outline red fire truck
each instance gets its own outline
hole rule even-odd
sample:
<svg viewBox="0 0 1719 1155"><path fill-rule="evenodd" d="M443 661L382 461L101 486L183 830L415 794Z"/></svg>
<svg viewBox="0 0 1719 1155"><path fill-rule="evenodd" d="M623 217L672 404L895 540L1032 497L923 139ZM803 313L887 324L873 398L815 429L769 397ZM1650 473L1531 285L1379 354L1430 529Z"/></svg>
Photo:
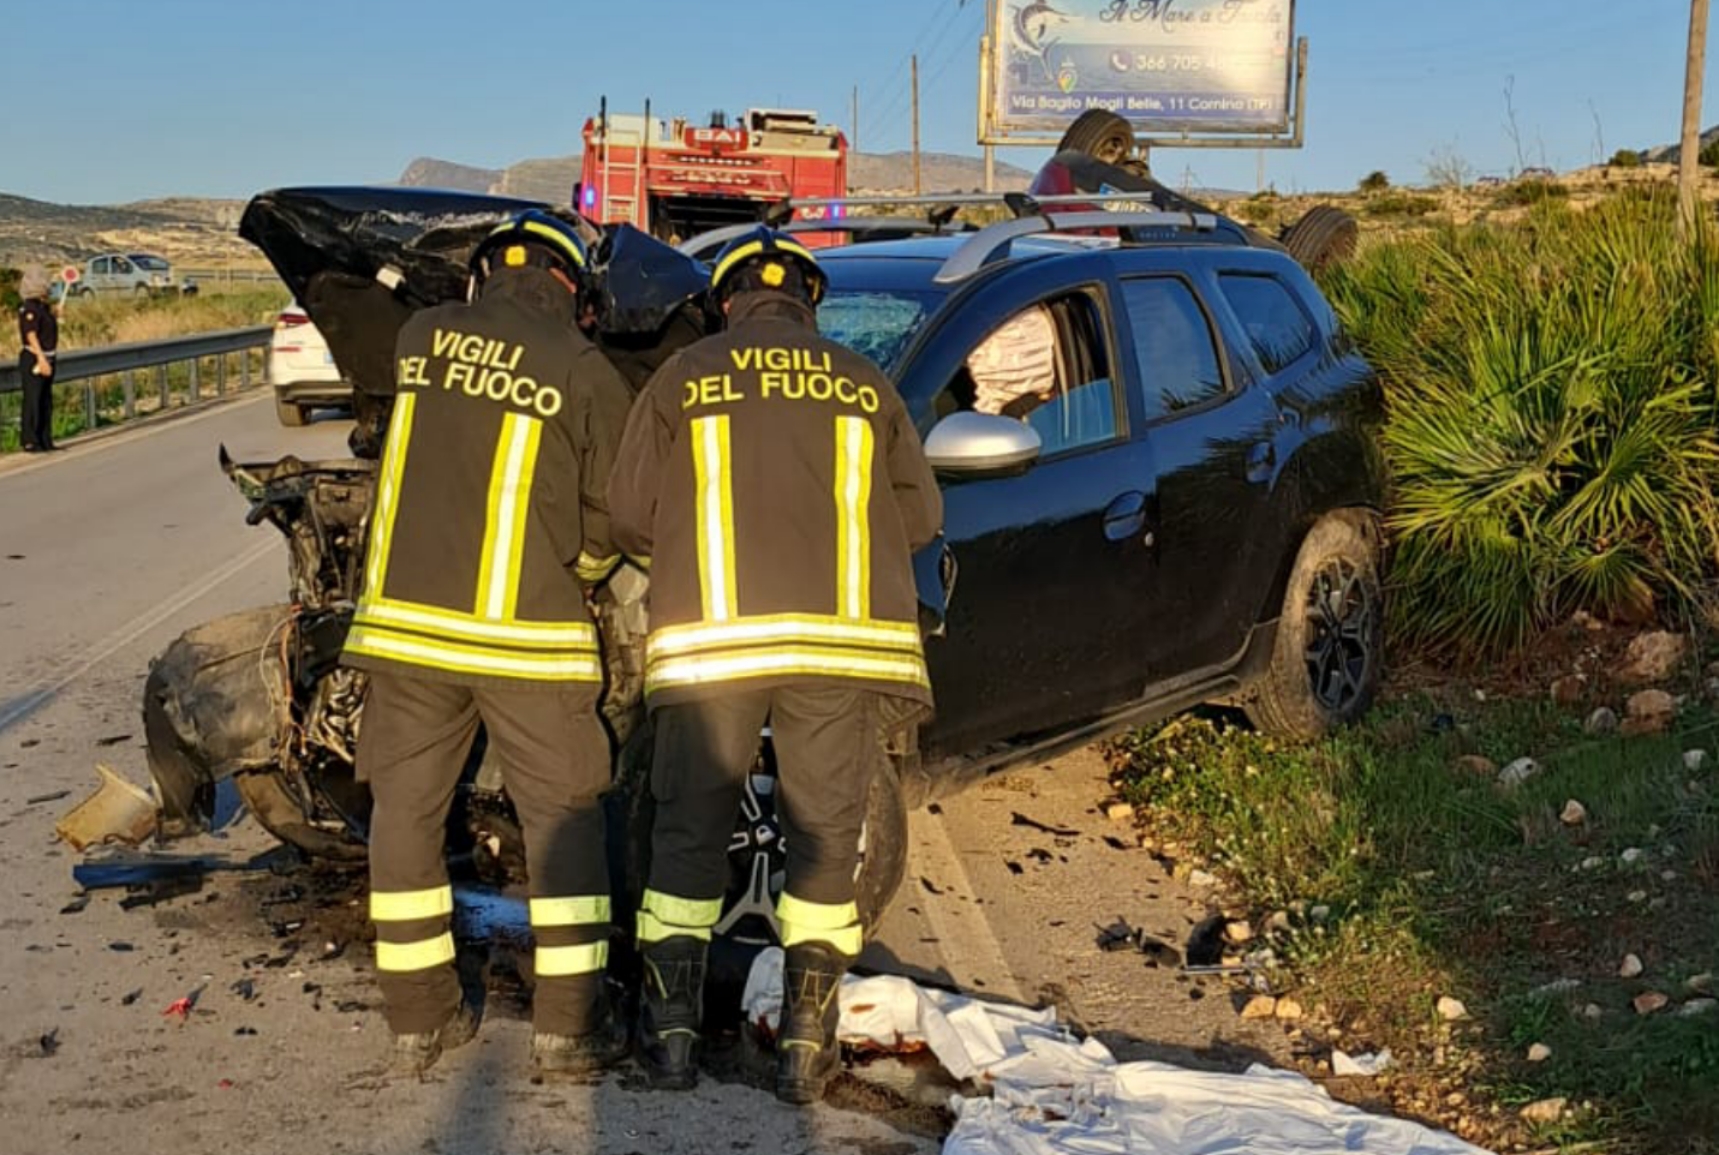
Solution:
<svg viewBox="0 0 1719 1155"><path fill-rule="evenodd" d="M842 198L847 192L847 140L837 127L819 124L816 112L752 108L738 124L715 112L704 125L678 118L651 118L648 103L644 115L609 114L605 111L584 124L581 178L574 191L574 203L586 217L602 223L628 222L663 239L677 241L714 228L762 219L768 206L788 198ZM840 216L840 206L803 206L794 212L797 220Z"/></svg>

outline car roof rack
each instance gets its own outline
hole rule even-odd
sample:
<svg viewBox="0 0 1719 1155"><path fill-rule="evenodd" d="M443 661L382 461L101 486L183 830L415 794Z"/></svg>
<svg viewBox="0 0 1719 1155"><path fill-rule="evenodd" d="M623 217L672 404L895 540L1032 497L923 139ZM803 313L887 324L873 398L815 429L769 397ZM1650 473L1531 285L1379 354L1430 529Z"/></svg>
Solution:
<svg viewBox="0 0 1719 1155"><path fill-rule="evenodd" d="M977 227L967 222L957 223L953 221L957 206L948 206L946 201L934 201L939 207L923 217L892 216L846 217L838 219L801 219L776 227L777 231L792 234L819 233L844 233L857 235L872 232L910 233L916 235L947 235L976 232ZM695 259L704 259L731 241L753 232L758 227L759 221L722 227L695 235L677 246L677 251Z"/></svg>
<svg viewBox="0 0 1719 1155"><path fill-rule="evenodd" d="M946 260L932 280L941 284L957 283L972 276L988 265L1004 257L1014 241L1030 236L1067 231L1110 228L1121 229L1157 228L1210 233L1218 227L1218 216L1208 213L1079 211L1070 213L1042 213L1002 222L986 227L974 235Z"/></svg>

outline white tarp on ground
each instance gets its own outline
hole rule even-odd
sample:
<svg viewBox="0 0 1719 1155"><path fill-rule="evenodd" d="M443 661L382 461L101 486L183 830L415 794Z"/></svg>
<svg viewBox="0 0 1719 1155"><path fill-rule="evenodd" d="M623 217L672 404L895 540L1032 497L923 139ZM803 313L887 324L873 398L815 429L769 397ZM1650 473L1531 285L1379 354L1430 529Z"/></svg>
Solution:
<svg viewBox="0 0 1719 1155"><path fill-rule="evenodd" d="M957 1122L944 1147L944 1155L1487 1155L1453 1136L1398 1119L1370 1115L1336 1101L1301 1075L1255 1065L1242 1075L1198 1072L1150 1061L1121 1064L1096 1039L1078 1040L1057 1023L1054 1009L1033 1010L920 987L903 977L850 978L843 985L841 1033L845 1040L888 1046L924 1042L952 1075L992 1086L992 1097L953 1097ZM774 1023L782 991L782 952L763 951L752 969L743 1000L749 1018Z"/></svg>

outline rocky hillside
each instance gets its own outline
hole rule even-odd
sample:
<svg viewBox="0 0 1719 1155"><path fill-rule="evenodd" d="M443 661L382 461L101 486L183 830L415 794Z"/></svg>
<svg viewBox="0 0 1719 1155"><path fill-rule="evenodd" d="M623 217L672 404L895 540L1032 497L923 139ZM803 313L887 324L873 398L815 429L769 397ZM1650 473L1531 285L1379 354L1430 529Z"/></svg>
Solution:
<svg viewBox="0 0 1719 1155"><path fill-rule="evenodd" d="M37 262L55 266L76 262L106 250L156 252L184 265L214 265L257 260L255 252L233 233L244 202L235 200L175 198L111 206L62 205L0 193L0 265L21 266Z"/></svg>

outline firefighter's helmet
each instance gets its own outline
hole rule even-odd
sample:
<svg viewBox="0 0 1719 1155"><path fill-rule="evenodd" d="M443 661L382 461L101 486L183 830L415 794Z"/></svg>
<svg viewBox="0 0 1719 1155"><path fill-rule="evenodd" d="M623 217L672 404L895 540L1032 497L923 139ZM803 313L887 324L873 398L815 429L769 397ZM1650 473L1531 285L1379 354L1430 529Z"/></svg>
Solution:
<svg viewBox="0 0 1719 1155"><path fill-rule="evenodd" d="M533 209L518 214L494 228L475 248L469 261L472 277L480 286L495 271L508 268L535 267L559 268L577 283L583 283L588 261L585 244L573 226L549 213Z"/></svg>
<svg viewBox="0 0 1719 1155"><path fill-rule="evenodd" d="M732 241L719 252L713 265L710 284L712 299L719 304L734 293L744 291L773 290L799 294L814 305L820 302L827 286L827 277L809 250L791 237L763 226Z"/></svg>

